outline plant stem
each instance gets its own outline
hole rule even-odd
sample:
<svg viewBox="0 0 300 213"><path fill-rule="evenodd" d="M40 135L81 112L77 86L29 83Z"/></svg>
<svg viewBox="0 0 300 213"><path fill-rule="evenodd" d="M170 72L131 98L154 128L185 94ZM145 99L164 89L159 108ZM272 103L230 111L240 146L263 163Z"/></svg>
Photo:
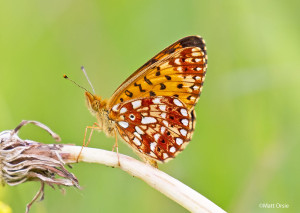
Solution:
<svg viewBox="0 0 300 213"><path fill-rule="evenodd" d="M157 190L162 193L188 210L192 212L207 213L225 213L225 211L209 200L191 188L176 179L161 171L149 165L128 156L119 153L120 166L118 160L117 153L100 149L90 148L85 147L80 155L79 162L95 163L102 164L107 166L119 168L123 170L133 176L137 177L141 179ZM76 163L77 156L80 151L81 147L77 146L67 145L63 145L62 149L59 152L63 160L67 163Z"/></svg>

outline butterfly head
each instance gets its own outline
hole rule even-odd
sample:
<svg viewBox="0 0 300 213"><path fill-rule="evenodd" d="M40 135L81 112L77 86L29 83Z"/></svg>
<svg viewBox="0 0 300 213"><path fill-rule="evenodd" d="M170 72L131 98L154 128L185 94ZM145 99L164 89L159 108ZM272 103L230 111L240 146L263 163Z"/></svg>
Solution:
<svg viewBox="0 0 300 213"><path fill-rule="evenodd" d="M98 96L94 95L87 91L86 90L85 95L87 104L89 109L92 113L92 114L96 114L97 113L101 110L105 109L107 104L106 100L102 100L100 96Z"/></svg>

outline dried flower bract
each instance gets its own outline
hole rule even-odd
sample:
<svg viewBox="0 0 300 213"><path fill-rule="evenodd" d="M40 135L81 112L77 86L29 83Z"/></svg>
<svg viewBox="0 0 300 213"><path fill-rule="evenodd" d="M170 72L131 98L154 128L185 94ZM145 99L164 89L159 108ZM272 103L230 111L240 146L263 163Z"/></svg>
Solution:
<svg viewBox="0 0 300 213"><path fill-rule="evenodd" d="M44 144L29 140L23 140L19 138L17 134L21 127L29 123L35 124L48 132L56 141L60 141L59 136L43 124L36 121L23 121L13 130L8 130L0 132L0 182L3 184L7 184L12 186L20 184L27 181L41 181L41 187L31 202L27 205L26 212L28 212L31 206L39 197L42 201L44 194L44 187L45 183L53 187L56 185L61 186L73 186L80 188L76 177L65 169L65 164L60 154L57 152L61 150L62 145L56 144Z"/></svg>

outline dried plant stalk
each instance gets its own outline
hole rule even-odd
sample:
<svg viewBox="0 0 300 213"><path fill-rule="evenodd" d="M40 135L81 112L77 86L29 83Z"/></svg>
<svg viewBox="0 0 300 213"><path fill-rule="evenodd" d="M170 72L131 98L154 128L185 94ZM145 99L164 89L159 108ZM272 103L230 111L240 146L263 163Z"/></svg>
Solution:
<svg viewBox="0 0 300 213"><path fill-rule="evenodd" d="M59 136L54 133L47 127L45 125L35 121L23 121L13 130L8 130L0 133L0 180L2 184L7 184L13 186L20 184L27 181L38 181L41 183L41 187L31 202L27 205L26 212L28 212L32 204L39 198L43 199L44 195L44 185L47 184L52 187L56 186L74 186L79 188L78 180L74 175L66 170L64 166L65 164L58 153L61 150L62 146L58 144L47 145L33 141L20 139L17 134L20 128L28 123L32 123L46 130L52 137L58 141L60 140Z"/></svg>
<svg viewBox="0 0 300 213"><path fill-rule="evenodd" d="M143 162L137 160L133 158L119 153L120 166L119 163L117 153L105 150L98 149L92 148L84 148L79 158L79 162L83 162L103 164L107 166L119 168L123 170L133 176L140 178L151 186L179 204L191 212L210 213L225 213L225 211L209 200L191 188L176 179L161 171ZM62 155L63 160L67 163L75 163L78 155L82 147L69 145L64 145L59 153ZM63 157L67 153L67 157Z"/></svg>

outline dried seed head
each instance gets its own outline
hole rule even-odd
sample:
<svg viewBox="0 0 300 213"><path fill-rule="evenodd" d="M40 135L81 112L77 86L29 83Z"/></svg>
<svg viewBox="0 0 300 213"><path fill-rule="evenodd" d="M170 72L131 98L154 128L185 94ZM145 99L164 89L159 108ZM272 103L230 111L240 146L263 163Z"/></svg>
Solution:
<svg viewBox="0 0 300 213"><path fill-rule="evenodd" d="M17 134L20 128L28 123L32 123L46 130L52 137L58 141L60 140L59 136L53 132L45 125L35 121L23 121L13 130L7 130L0 133L0 182L3 184L7 184L12 186L20 184L27 181L41 181L41 188L32 201L27 206L27 211L28 211L33 202L39 197L43 198L44 190L44 185L45 183L53 187L56 185L61 186L73 186L80 188L76 177L65 169L62 156L58 153L63 145L55 144L44 144L29 140L23 140L19 138Z"/></svg>

